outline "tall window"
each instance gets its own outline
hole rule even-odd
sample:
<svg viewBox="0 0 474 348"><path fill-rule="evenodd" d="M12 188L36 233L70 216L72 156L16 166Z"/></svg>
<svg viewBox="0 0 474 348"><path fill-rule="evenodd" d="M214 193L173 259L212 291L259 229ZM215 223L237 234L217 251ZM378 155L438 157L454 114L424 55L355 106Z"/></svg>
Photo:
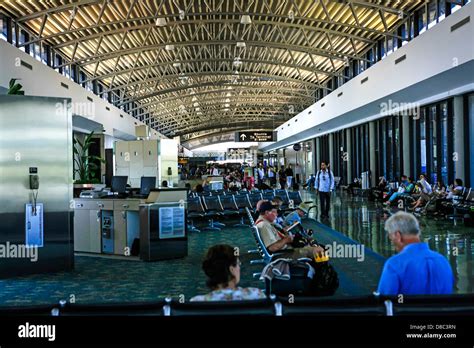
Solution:
<svg viewBox="0 0 474 348"><path fill-rule="evenodd" d="M449 130L448 119L448 102L444 102L440 104L440 130L441 140L440 138L441 153L440 164L441 178L445 184L446 183L449 182L449 171L448 173L449 165L449 157L448 150L449 146L448 143L448 139L449 135L448 134Z"/></svg>
<svg viewBox="0 0 474 348"><path fill-rule="evenodd" d="M437 122L437 106L436 105L429 107L428 111L429 119L429 123L427 124L429 133L429 139L427 152L431 152L431 155L429 159L429 166L428 171L432 182L436 182L438 178L438 138L437 129L438 131Z"/></svg>
<svg viewBox="0 0 474 348"><path fill-rule="evenodd" d="M426 145L427 141L426 136L426 111L424 108L421 110L420 121L420 168L422 173L426 173L427 171L427 162Z"/></svg>

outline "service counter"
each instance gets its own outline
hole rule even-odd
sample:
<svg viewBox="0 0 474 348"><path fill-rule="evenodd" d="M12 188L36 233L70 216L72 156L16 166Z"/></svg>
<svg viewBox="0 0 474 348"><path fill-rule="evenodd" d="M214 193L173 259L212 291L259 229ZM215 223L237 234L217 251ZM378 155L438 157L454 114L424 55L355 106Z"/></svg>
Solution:
<svg viewBox="0 0 474 348"><path fill-rule="evenodd" d="M137 249L137 240L139 240L140 259L148 261L187 256L186 195L186 189L156 189L151 192L147 199L131 198L78 198L74 200L74 251L82 253L132 256L132 246Z"/></svg>

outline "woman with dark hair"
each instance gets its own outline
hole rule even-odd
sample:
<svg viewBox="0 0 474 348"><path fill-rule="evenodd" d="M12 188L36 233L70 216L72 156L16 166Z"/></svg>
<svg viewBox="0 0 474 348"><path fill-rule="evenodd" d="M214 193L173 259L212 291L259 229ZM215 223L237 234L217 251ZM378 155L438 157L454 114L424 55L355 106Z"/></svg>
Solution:
<svg viewBox="0 0 474 348"><path fill-rule="evenodd" d="M240 267L241 263L239 259L237 249L229 245L222 244L211 247L208 251L202 264L202 268L207 277L207 285L212 291L205 295L194 296L190 301L218 301L241 300L254 300L266 298L265 292L257 288L242 288L237 286L240 280Z"/></svg>

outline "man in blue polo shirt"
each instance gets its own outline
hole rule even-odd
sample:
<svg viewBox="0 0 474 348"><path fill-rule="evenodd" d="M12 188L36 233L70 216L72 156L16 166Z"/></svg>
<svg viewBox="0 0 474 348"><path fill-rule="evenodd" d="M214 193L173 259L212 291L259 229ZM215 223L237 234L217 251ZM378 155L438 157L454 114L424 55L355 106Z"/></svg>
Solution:
<svg viewBox="0 0 474 348"><path fill-rule="evenodd" d="M419 224L416 218L411 214L403 212L398 212L389 218L385 224L385 228L391 241L398 253L387 260L384 266L378 288L378 292L382 295L396 295L400 294L409 295L422 295L451 294L453 290L454 280L453 272L446 258L440 254L430 250L428 244L421 241Z"/></svg>

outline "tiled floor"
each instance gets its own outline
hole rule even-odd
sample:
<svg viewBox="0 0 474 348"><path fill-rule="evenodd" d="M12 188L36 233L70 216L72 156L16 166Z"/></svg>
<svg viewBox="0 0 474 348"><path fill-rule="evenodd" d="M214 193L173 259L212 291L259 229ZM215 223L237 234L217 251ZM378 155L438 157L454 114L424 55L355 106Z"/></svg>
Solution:
<svg viewBox="0 0 474 348"><path fill-rule="evenodd" d="M373 250L382 256L389 257L395 253L383 228L385 221L388 217L379 203L369 202L366 198L339 193L332 198L330 218L323 223ZM436 220L431 217L419 217L423 239L428 242L431 248L446 256L450 262L456 278L456 293L474 293L474 263L473 259L474 249L474 228L464 226L463 221L458 221L456 226L450 221L442 219ZM305 193L305 197L316 202L314 193ZM392 212L397 211L393 208Z"/></svg>
<svg viewBox="0 0 474 348"><path fill-rule="evenodd" d="M205 252L210 246L220 243L227 243L239 247L241 251L242 269L241 286L264 287L261 282L252 278L252 273L260 270L262 266L248 265L251 258L245 251L255 248L255 243L249 229L238 227L231 227L232 223L226 220L228 226L221 231L203 231L199 233L189 233L189 256L182 259L146 263L142 262L79 256L76 257L76 269L72 272L36 275L0 280L0 305L19 305L55 303L61 299L73 299L78 303L124 302L137 301L151 301L168 296L177 297L183 294L187 300L194 295L207 292L204 275L201 269L201 261ZM333 258L332 263L338 272L341 284L336 296L371 294L376 288L385 257L394 254L383 229L383 222L386 217L376 205L361 198L340 194L332 199L331 218L323 225L311 220L305 220L305 226L313 229L319 241L326 244L337 243L341 245L349 245L357 242L366 245L364 260L360 262L354 258ZM457 291L462 293L473 292L472 242L473 230L462 226L455 227L450 223L434 221L426 221L422 219L423 234L431 247L447 256L453 267L457 278ZM459 256L449 252L449 245L458 246ZM314 194L304 193L307 199L315 200Z"/></svg>

